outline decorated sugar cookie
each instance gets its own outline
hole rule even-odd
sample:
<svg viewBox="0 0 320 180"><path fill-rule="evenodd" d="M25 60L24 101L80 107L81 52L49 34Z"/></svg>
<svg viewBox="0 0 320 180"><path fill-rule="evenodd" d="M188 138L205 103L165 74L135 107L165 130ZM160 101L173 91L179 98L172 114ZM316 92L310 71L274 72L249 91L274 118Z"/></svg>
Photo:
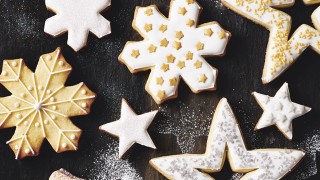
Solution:
<svg viewBox="0 0 320 180"><path fill-rule="evenodd" d="M158 104L177 96L177 89L181 76L194 93L197 93L204 90L215 90L216 86L217 70L209 65L202 56L220 56L224 54L226 46L231 35L230 33L221 28L217 22L211 22L198 26L196 25L201 7L197 4L195 0L172 0L170 8L169 18L167 18L159 12L156 6L151 6L143 8L137 7L135 13L135 17L133 21L133 27L143 36L144 40L139 42L128 42L118 59L125 64L132 73L151 69L151 73L145 88L148 92Z"/></svg>
<svg viewBox="0 0 320 180"><path fill-rule="evenodd" d="M204 172L219 172L223 166L226 157L227 157L234 172L246 173L241 179L259 180L276 179L280 179L292 170L299 162L304 157L305 153L299 150L287 149L267 149L247 150L239 126L230 106L224 97L219 103L215 112L208 137L206 153L202 154L191 154L168 156L151 159L150 164L157 170L169 179L184 180L201 180L212 179L214 178Z"/></svg>
<svg viewBox="0 0 320 180"><path fill-rule="evenodd" d="M73 175L69 172L64 169L60 169L58 170L53 172L49 178L49 180L85 180L80 178L79 178Z"/></svg>
<svg viewBox="0 0 320 180"><path fill-rule="evenodd" d="M282 87L278 91L274 97L271 97L255 92L252 93L258 103L264 111L262 116L256 126L256 129L261 129L272 125L276 125L281 132L285 135L285 137L291 140L293 136L292 129L292 120L307 113L311 110L311 108L298 104L292 102L290 96L289 88L287 83L284 83Z"/></svg>
<svg viewBox="0 0 320 180"><path fill-rule="evenodd" d="M100 38L111 33L110 22L105 19L100 13L111 5L111 0L62 0L64 1L56 0L46 0L45 2L48 9L56 13L56 15L46 20L44 30L48 34L54 37L60 36L66 32L68 32L68 45L72 47L77 52L87 44L87 39L90 32Z"/></svg>
<svg viewBox="0 0 320 180"><path fill-rule="evenodd" d="M273 0L269 1L259 0L254 1L244 0L222 0L222 3L229 8L239 14L267 28L270 32L270 36L266 52L265 63L262 76L262 83L269 83L280 75L292 65L305 49L310 47L320 54L320 37L318 21L320 17L314 14L311 19L315 24L316 29L313 28L305 24L301 25L293 34L289 40L289 37L291 25L291 17L287 14L279 10L275 9L271 7L286 7L294 5L294 0L279 0L275 1ZM304 0L305 3L309 4L318 2L318 0Z"/></svg>
<svg viewBox="0 0 320 180"><path fill-rule="evenodd" d="M119 120L100 126L99 129L112 135L119 137L119 158L122 158L129 149L136 143L140 144L144 146L156 149L156 147L154 144L147 131L148 128L158 111L154 111L140 115L138 115L134 112L125 99L122 99L121 116Z"/></svg>
<svg viewBox="0 0 320 180"><path fill-rule="evenodd" d="M77 150L78 142L82 131L72 123L69 118L73 116L85 115L90 112L90 107L95 98L95 94L83 83L77 85L66 87L64 85L72 68L66 61L58 48L55 52L47 54L41 56L37 67L34 73L28 68L22 59L10 60L4 60L2 72L0 76L0 83L13 94L12 95L0 98L0 129L14 127L17 128L11 140L7 142L15 154L16 160L28 156L34 156L38 155L39 151L45 137L57 153L73 150Z"/></svg>

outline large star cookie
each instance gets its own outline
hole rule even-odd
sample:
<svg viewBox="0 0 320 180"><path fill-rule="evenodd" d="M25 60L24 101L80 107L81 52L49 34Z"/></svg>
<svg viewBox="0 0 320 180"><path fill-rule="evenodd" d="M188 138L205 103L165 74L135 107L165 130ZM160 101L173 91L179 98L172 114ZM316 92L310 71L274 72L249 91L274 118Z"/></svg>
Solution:
<svg viewBox="0 0 320 180"><path fill-rule="evenodd" d="M230 106L224 97L219 103L215 112L207 142L207 148L205 154L195 155L189 155L191 154L170 156L151 159L150 164L162 174L169 179L194 180L199 180L214 179L204 172L219 172L223 166L226 156L229 160L231 167L234 172L247 173L241 178L244 179L258 180L275 179L279 179L291 171L299 162L305 154L304 152L298 150L288 149L267 149L247 150L239 126Z"/></svg>
<svg viewBox="0 0 320 180"><path fill-rule="evenodd" d="M276 125L281 132L285 135L285 137L291 140L293 135L292 132L292 120L307 113L311 110L311 108L298 104L292 102L290 96L289 88L287 83L284 83L282 87L278 91L274 97L271 97L255 92L252 93L258 103L264 111L262 116L256 126L256 129L261 129L272 125Z"/></svg>
<svg viewBox="0 0 320 180"><path fill-rule="evenodd" d="M156 149L154 144L147 131L148 128L158 111L154 111L140 115L138 115L134 112L125 99L122 99L121 116L119 120L100 126L99 129L108 133L115 136L119 137L119 158L122 158L129 149L136 143L155 149Z"/></svg>
<svg viewBox="0 0 320 180"><path fill-rule="evenodd" d="M54 37L60 36L66 32L68 32L68 45L72 47L76 51L78 51L86 45L89 32L91 32L99 38L100 38L111 33L110 22L105 19L100 13L100 12L104 10L111 5L111 0L46 0L45 2L48 9L56 13L56 15L46 20L45 24L44 31Z"/></svg>
<svg viewBox="0 0 320 180"><path fill-rule="evenodd" d="M87 88L85 84L81 83L75 86L65 87L64 84L71 72L72 68L66 61L60 52L60 47L55 52L47 54L41 56L37 67L34 73L27 67L22 59L12 60L4 60L2 72L0 76L0 83L13 94L10 96L0 98L0 129L7 128L16 126L16 130L11 140L7 142L16 155L16 159L28 156L34 156L38 155L39 151L45 137L57 153L72 150L77 150L78 143L81 133L81 129L72 124L69 117L89 114L91 105L95 98L95 94Z"/></svg>
<svg viewBox="0 0 320 180"><path fill-rule="evenodd" d="M151 6L143 8L139 7L136 8L133 26L145 39L139 42L128 42L125 47L119 58L120 62L124 63L132 73L151 69L151 74L146 85L146 89L156 102L159 104L168 99L177 97L177 89L181 76L193 92L197 93L204 90L215 90L216 86L217 70L209 65L202 56L212 56L223 55L227 44L231 34L220 27L217 22L210 22L197 27L197 21L201 7L193 0L172 0L170 9L169 18L167 18L159 12L156 6Z"/></svg>
<svg viewBox="0 0 320 180"><path fill-rule="evenodd" d="M311 18L317 29L315 29L305 24L301 25L293 34L291 38L288 41L291 27L291 17L287 14L271 7L288 7L294 5L294 0L258 0L254 1L248 0L222 0L223 4L235 12L267 28L270 32L270 36L266 52L265 63L262 76L262 82L267 83L271 82L284 72L301 55L304 50L310 46L317 52L320 53L320 42L319 23L317 23L319 16L314 14ZM320 0L305 0L306 5L318 2Z"/></svg>

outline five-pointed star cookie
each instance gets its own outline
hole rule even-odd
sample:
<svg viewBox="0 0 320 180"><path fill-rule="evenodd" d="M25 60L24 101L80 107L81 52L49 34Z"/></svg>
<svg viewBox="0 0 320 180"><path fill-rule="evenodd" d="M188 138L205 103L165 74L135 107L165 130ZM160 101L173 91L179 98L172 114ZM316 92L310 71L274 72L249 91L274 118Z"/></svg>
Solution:
<svg viewBox="0 0 320 180"><path fill-rule="evenodd" d="M264 111L262 116L257 124L255 129L261 129L272 125L276 125L281 132L285 135L285 137L291 140L293 135L292 132L292 120L307 113L311 110L311 108L292 102L290 96L289 88L287 83L284 83L282 87L278 91L274 97L270 97L267 95L265 95L255 92L252 93L258 103Z"/></svg>
<svg viewBox="0 0 320 180"><path fill-rule="evenodd" d="M99 129L108 133L115 136L119 137L119 158L122 158L125 153L136 143L155 149L156 149L154 144L147 131L148 128L158 111L154 111L140 115L138 115L134 112L125 99L122 99L121 116L119 120L100 126Z"/></svg>
<svg viewBox="0 0 320 180"><path fill-rule="evenodd" d="M203 172L219 172L223 166L226 156L229 160L231 168L234 172L247 173L240 179L261 180L280 179L292 170L299 162L304 157L305 153L299 150L289 149L267 149L247 150L239 126L231 108L224 97L219 103L215 112L207 142L207 148L205 154L190 154L169 156L156 158L150 160L150 164L157 170L169 179L182 180L209 180L214 178Z"/></svg>

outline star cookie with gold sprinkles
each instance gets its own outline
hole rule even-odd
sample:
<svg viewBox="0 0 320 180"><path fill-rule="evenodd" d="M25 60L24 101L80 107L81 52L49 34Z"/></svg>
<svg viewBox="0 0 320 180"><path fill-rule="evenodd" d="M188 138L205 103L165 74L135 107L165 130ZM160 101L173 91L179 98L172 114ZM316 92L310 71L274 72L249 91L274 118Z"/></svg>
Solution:
<svg viewBox="0 0 320 180"><path fill-rule="evenodd" d="M227 44L231 34L223 29L217 22L209 22L197 27L197 22L201 7L197 4L195 0L172 0L170 8L169 19L162 15L156 6L142 7L137 7L135 13L133 24L133 28L139 32L145 39L139 42L128 42L125 47L119 58L120 62L124 63L132 73L151 69L151 74L146 85L146 90L158 104L170 99L177 97L177 89L181 76L194 93L197 93L206 90L215 90L216 86L217 70L209 65L202 56L220 56L224 55Z"/></svg>
<svg viewBox="0 0 320 180"><path fill-rule="evenodd" d="M270 0L272 1L258 0L254 1L248 0L222 0L223 4L235 12L267 28L270 32L270 36L266 52L265 62L262 77L262 82L265 84L271 82L279 76L293 64L306 48L310 47L317 52L320 53L320 24L318 23L319 15L317 15L318 9L311 16L316 29L303 23L293 34L289 40L289 36L292 23L290 15L287 14L282 11L273 8L271 7L280 8L291 7L294 3L294 0ZM311 4L319 2L319 0L304 0L305 4Z"/></svg>
<svg viewBox="0 0 320 180"><path fill-rule="evenodd" d="M37 156L44 139L47 139L56 152L60 153L66 151L73 151L78 149L78 141L81 134L81 129L72 124L69 118L73 116L85 115L89 113L91 105L95 99L95 95L83 82L73 86L64 87L64 85L72 69L61 54L60 47L52 53L42 55L39 60L35 73L28 68L22 59L10 60L4 60L2 72L0 76L0 83L13 94L12 95L0 98L0 129L14 127L17 128L12 138L7 142L15 154L16 159L20 159L29 156Z"/></svg>
<svg viewBox="0 0 320 180"><path fill-rule="evenodd" d="M300 161L304 157L305 153L299 150L291 149L265 149L247 150L242 134L235 116L230 106L225 98L223 98L218 105L213 118L207 142L206 151L204 154L191 154L168 156L151 159L150 164L168 179L183 180L210 180L214 179L207 173L220 172L223 166L226 158L228 158L232 171L240 173L246 173L241 179L259 180L276 179L280 179L292 170Z"/></svg>
<svg viewBox="0 0 320 180"><path fill-rule="evenodd" d="M311 110L311 108L292 102L290 96L289 88L287 83L284 83L282 87L278 91L274 97L272 97L255 92L252 93L258 103L264 111L264 112L257 124L255 129L261 129L272 125L276 125L281 132L285 135L285 137L291 140L293 136L292 123L293 119L294 119L307 113Z"/></svg>

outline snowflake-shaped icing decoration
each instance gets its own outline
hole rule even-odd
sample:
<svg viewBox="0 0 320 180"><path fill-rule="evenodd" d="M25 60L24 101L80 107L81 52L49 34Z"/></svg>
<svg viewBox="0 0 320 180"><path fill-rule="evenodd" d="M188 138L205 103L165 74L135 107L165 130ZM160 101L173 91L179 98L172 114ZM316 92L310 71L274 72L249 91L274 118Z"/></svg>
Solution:
<svg viewBox="0 0 320 180"><path fill-rule="evenodd" d="M118 59L126 65L132 73L151 69L151 74L146 85L146 89L156 102L159 104L168 99L177 97L177 88L181 76L195 94L204 90L215 90L216 86L217 70L209 65L202 56L212 56L223 55L227 44L231 34L220 27L217 22L210 22L197 27L197 21L201 7L193 0L172 0L170 10L169 19L162 15L156 6L151 6L143 8L139 7L136 8L133 24L134 29L138 31L145 39L139 42L128 42Z"/></svg>
<svg viewBox="0 0 320 180"><path fill-rule="evenodd" d="M208 180L214 178L203 172L219 172L223 166L226 156L229 160L231 168L234 172L247 173L241 179L259 180L276 179L280 179L292 170L298 163L304 157L305 153L299 150L289 149L267 149L247 150L243 139L242 134L236 119L230 106L225 98L223 98L218 105L213 118L207 143L207 148L204 154L196 155L188 154L162 157L151 159L150 164L162 174L169 179L184 180Z"/></svg>
<svg viewBox="0 0 320 180"><path fill-rule="evenodd" d="M289 36L291 27L291 17L287 14L271 7L288 7L294 5L294 0L259 0L255 1L247 0L222 0L223 4L235 12L267 28L270 32L270 36L266 52L265 63L262 76L262 82L267 83L271 82L284 72L288 68L292 65L305 49L311 46L316 52L320 53L320 27L318 21L319 17L318 8L311 17L316 29L313 28L305 24L302 25L295 31L289 40ZM319 0L304 0L305 4L313 4L319 2Z"/></svg>
<svg viewBox="0 0 320 180"><path fill-rule="evenodd" d="M90 32L97 36L99 39L111 33L110 22L103 17L100 12L104 10L111 5L111 0L65 0L61 1L53 0L46 0L45 2L48 9L56 13L56 15L46 20L44 30L45 32L54 37L60 36L66 32L68 32L68 45L72 47L75 51L79 51L82 48L87 44L87 39Z"/></svg>
<svg viewBox="0 0 320 180"><path fill-rule="evenodd" d="M0 83L13 94L10 96L0 98L0 129L7 128L16 126L16 130L11 140L7 142L14 152L16 159L23 158L27 156L34 156L38 155L42 143L45 137L54 149L58 153L70 150L77 150L78 141L81 134L81 130L73 124L68 117L89 114L91 105L95 98L95 94L87 88L85 84L81 83L75 86L65 87L64 84L71 72L72 68L66 61L60 52L60 47L55 52L41 56L37 67L34 73L27 67L22 59L12 60L4 60L2 72L0 76Z"/></svg>

